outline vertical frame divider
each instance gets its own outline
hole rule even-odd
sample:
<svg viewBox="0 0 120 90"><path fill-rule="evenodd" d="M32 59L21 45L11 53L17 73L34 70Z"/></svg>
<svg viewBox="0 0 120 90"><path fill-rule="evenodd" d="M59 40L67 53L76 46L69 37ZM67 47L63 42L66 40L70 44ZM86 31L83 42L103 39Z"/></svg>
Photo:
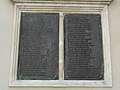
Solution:
<svg viewBox="0 0 120 90"><path fill-rule="evenodd" d="M61 12L59 16L59 80L64 80L64 25L62 24L64 24L63 20L64 22L64 16L62 12Z"/></svg>

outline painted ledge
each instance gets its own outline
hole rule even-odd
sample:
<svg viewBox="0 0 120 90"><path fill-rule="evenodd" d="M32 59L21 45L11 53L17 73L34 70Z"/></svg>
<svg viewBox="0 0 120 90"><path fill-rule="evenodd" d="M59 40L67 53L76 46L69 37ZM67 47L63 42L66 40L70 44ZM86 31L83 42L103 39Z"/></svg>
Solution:
<svg viewBox="0 0 120 90"><path fill-rule="evenodd" d="M38 2L43 3L50 2L54 3L52 2L59 3L93 3L106 4L110 4L111 1L114 1L112 0L11 0L15 3L40 3Z"/></svg>

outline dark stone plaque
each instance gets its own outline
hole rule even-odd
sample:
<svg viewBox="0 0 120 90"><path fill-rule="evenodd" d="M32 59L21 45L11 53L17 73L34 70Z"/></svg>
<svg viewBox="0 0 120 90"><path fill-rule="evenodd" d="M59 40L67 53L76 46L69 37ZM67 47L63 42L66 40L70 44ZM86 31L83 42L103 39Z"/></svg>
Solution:
<svg viewBox="0 0 120 90"><path fill-rule="evenodd" d="M65 44L64 49L65 47L64 55L65 53L64 70L64 79L67 80L103 80L104 78L104 70L103 55L102 38L101 18L102 17L98 14L66 14L64 20L64 30Z"/></svg>
<svg viewBox="0 0 120 90"><path fill-rule="evenodd" d="M20 33L19 48L18 65L17 74L17 79L20 80L58 80L59 76L59 67L58 69L59 63L58 65L59 61L59 31L59 14L55 13L23 13L22 12L21 17Z"/></svg>

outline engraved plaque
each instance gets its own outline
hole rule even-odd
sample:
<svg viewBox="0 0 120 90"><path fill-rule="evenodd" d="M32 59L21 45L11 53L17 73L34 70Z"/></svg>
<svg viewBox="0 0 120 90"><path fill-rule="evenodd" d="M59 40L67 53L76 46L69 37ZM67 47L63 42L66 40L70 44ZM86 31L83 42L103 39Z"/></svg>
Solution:
<svg viewBox="0 0 120 90"><path fill-rule="evenodd" d="M101 20L101 16L98 14L66 14L64 20L64 36L65 44L64 49L65 47L64 56L65 54L64 69L64 79L67 80L103 80L104 78L104 70L103 55L102 38L102 33Z"/></svg>
<svg viewBox="0 0 120 90"><path fill-rule="evenodd" d="M59 60L59 34L58 30L59 26L59 14L55 13L22 13L21 16L20 34L19 45L18 63L17 74L17 79L20 80L58 80L59 76L59 69L58 64Z"/></svg>

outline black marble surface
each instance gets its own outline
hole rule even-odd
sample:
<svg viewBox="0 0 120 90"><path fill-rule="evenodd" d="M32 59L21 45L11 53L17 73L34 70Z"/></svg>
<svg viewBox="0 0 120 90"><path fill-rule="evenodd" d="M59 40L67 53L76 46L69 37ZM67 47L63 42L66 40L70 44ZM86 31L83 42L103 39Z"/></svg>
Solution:
<svg viewBox="0 0 120 90"><path fill-rule="evenodd" d="M67 80L103 80L104 78L104 67L103 58L102 35L101 20L101 16L98 14L66 14L64 20L64 36L65 44L64 49L65 47L64 56L65 54L64 69L64 79Z"/></svg>
<svg viewBox="0 0 120 90"><path fill-rule="evenodd" d="M17 79L20 80L58 80L59 76L58 77L59 73L59 59L59 37L59 14L55 13L23 13L22 12L21 17L20 33L19 48L18 65L17 74Z"/></svg>

